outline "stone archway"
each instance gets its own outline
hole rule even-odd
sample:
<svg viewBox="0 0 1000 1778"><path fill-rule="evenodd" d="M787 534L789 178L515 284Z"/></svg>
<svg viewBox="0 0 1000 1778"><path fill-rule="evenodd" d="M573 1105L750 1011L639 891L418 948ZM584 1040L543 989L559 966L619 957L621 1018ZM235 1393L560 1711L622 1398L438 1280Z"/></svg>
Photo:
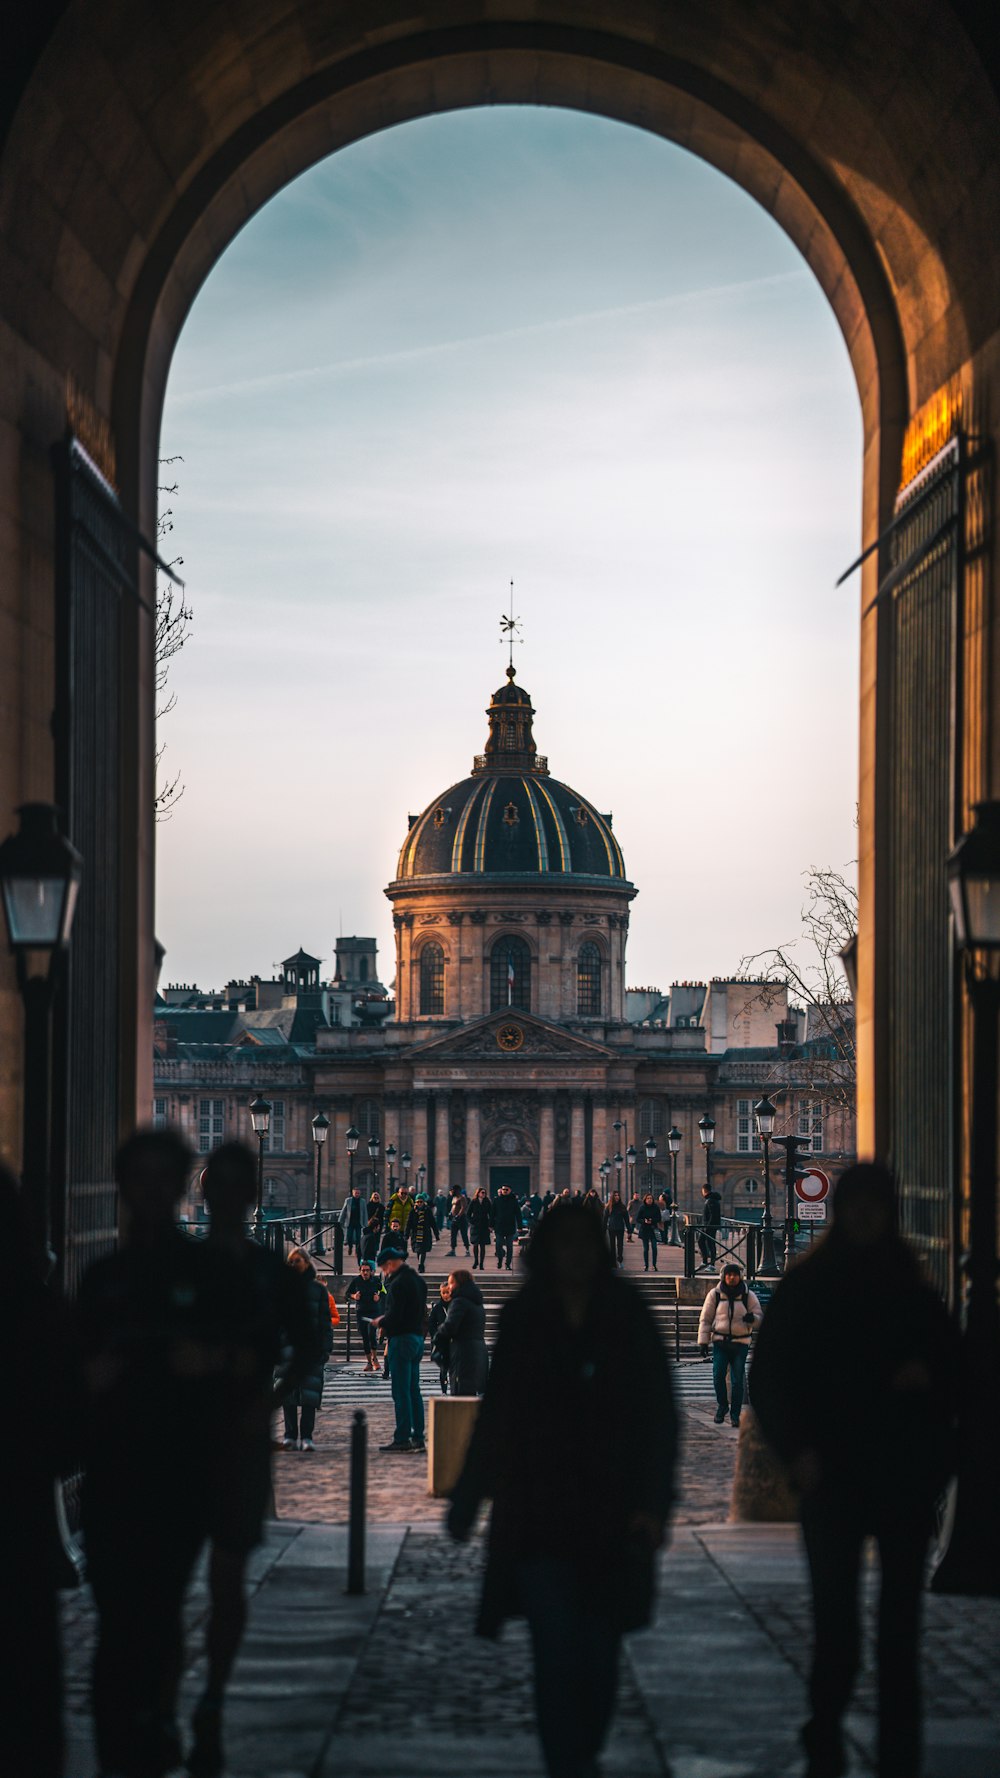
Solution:
<svg viewBox="0 0 1000 1778"><path fill-rule="evenodd" d="M584 0L570 22L555 0L430 0L415 18L386 0L348 0L334 12L317 0L235 11L218 0L180 0L155 11L141 0L78 0L39 25L34 66L22 70L0 164L0 346L5 360L0 399L4 739L0 818L7 832L18 801L51 800L55 535L48 451L66 428L68 378L88 437L113 449L125 515L153 531L159 418L172 349L200 284L243 222L295 174L358 137L392 123L456 107L508 102L569 105L635 124L679 143L731 176L774 215L803 253L836 312L853 365L864 419L863 543L879 535L892 511L906 426L932 425L945 388L963 405L966 429L988 433L1000 411L1000 254L990 222L1000 207L998 96L954 5L937 0L918 14L883 0L859 13L844 0L805 15L794 0L693 9L676 0ZM891 1146L888 1087L895 1059L887 996L895 942L885 896L890 814L886 686L891 638L874 555L862 569L860 725L859 1147ZM149 567L138 600L123 609L120 1077L124 1124L148 1102L153 914L153 705ZM986 718L1000 668L992 659L987 594L998 546L991 530L969 587L958 827L974 799L997 789ZM20 1012L8 959L0 962L0 1035L9 1054L20 1057ZM20 1084L16 1064L0 1088L3 1148L16 1159Z"/></svg>

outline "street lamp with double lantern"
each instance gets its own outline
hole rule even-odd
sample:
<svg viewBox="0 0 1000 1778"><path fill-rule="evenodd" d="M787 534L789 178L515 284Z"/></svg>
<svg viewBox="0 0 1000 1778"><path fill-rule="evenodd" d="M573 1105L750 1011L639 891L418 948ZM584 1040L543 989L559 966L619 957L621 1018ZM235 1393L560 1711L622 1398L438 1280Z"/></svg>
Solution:
<svg viewBox="0 0 1000 1778"><path fill-rule="evenodd" d="M667 1137L667 1146L671 1158L672 1188L671 1225L669 1239L670 1245L681 1245L678 1226L677 1159L683 1139L681 1131L674 1124L669 1131Z"/></svg>
<svg viewBox="0 0 1000 1778"><path fill-rule="evenodd" d="M754 1104L754 1115L763 1149L765 1189L765 1205L763 1219L762 1268L766 1276L775 1276L778 1270L772 1223L769 1162L769 1146L777 1113L774 1105L765 1095Z"/></svg>

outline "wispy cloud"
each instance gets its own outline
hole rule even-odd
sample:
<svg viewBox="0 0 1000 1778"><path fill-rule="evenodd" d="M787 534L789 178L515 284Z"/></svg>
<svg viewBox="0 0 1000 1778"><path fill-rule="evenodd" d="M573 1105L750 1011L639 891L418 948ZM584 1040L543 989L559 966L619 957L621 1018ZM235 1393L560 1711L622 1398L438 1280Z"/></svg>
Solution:
<svg viewBox="0 0 1000 1778"><path fill-rule="evenodd" d="M493 330L386 352L356 356L177 392L171 396L171 412L182 410L223 397L257 395L298 384L310 384L321 378L336 378L391 366L423 362L437 357L520 339L535 339L575 328L660 314L722 300L739 300L764 292L807 282L812 275L803 269L699 288L633 303L588 310L509 328Z"/></svg>

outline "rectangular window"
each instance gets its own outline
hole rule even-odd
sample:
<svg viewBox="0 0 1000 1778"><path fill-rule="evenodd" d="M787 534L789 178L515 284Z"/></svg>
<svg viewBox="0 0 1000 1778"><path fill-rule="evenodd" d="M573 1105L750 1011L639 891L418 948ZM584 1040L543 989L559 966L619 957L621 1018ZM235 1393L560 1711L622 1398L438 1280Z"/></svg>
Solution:
<svg viewBox="0 0 1000 1778"><path fill-rule="evenodd" d="M286 1149L285 1116L285 1102L274 1100L272 1104L269 1133L265 1143L265 1151L275 1153L283 1153Z"/></svg>
<svg viewBox="0 0 1000 1778"><path fill-rule="evenodd" d="M822 1101L798 1100L797 1134L808 1143L810 1152L821 1153L824 1147L823 1106Z"/></svg>
<svg viewBox="0 0 1000 1778"><path fill-rule="evenodd" d="M167 1111L168 1103L167 1099L156 1097L153 1103L153 1128L164 1128L167 1124Z"/></svg>
<svg viewBox="0 0 1000 1778"><path fill-rule="evenodd" d="M224 1101L220 1099L201 1099L198 1108L198 1152L207 1153L222 1143L224 1139Z"/></svg>
<svg viewBox="0 0 1000 1778"><path fill-rule="evenodd" d="M761 1145L753 1114L753 1100L740 1098L737 1102L737 1152L755 1153L760 1151Z"/></svg>

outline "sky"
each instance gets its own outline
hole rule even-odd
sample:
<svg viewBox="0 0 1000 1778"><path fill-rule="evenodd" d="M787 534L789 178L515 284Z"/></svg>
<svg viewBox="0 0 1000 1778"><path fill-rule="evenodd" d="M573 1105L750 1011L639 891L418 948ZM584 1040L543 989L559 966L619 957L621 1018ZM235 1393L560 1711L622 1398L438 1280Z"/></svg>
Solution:
<svg viewBox="0 0 1000 1778"><path fill-rule="evenodd" d="M288 186L245 227L205 281L174 351L161 437L174 524L166 554L181 555L194 624L169 678L177 704L161 726L166 776L180 773L185 793L158 832L157 933L167 952L162 981L213 986L261 972L302 945L331 967L336 933L376 935L383 981L393 975L392 914L385 897L408 821L468 772L486 737L485 708L507 665L499 618L512 609L522 622L514 665L536 708L535 737L554 774L611 813L633 884L628 984L657 986L736 971L742 958L796 937L808 868L849 866L856 854L858 587L833 583L859 550L862 419L845 344L823 294L790 240L740 188L683 150L631 127L567 111L512 107L450 114L394 127L339 152Z"/></svg>

